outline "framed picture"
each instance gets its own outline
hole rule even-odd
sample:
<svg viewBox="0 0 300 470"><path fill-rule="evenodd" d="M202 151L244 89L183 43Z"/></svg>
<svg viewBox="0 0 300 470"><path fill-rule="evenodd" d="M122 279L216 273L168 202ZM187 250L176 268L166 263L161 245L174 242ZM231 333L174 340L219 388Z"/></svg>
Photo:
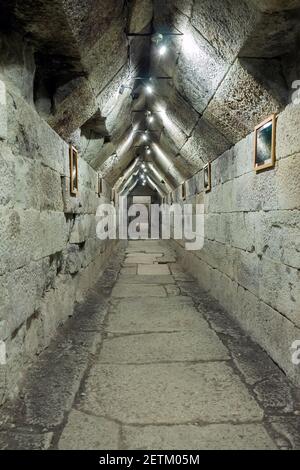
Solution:
<svg viewBox="0 0 300 470"><path fill-rule="evenodd" d="M254 168L256 172L269 168L275 167L276 157L276 122L277 118L276 114L273 114L257 126L255 127L254 144Z"/></svg>
<svg viewBox="0 0 300 470"><path fill-rule="evenodd" d="M182 183L181 188L181 196L183 201L186 200L186 183L184 183L186 182Z"/></svg>
<svg viewBox="0 0 300 470"><path fill-rule="evenodd" d="M203 168L203 174L204 188L205 192L210 192L211 190L211 164L209 161Z"/></svg>
<svg viewBox="0 0 300 470"><path fill-rule="evenodd" d="M98 196L100 197L103 192L103 180L100 174L98 174Z"/></svg>
<svg viewBox="0 0 300 470"><path fill-rule="evenodd" d="M69 150L69 154L70 174L70 191L71 195L76 196L78 193L78 153L76 149L71 145L70 144Z"/></svg>

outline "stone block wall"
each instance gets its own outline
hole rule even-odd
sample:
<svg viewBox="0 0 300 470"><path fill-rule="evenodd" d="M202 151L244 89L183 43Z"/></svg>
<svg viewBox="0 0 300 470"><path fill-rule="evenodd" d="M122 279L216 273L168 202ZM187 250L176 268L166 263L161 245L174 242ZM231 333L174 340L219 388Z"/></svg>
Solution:
<svg viewBox="0 0 300 470"><path fill-rule="evenodd" d="M295 340L300 340L300 134L299 130L300 114L300 106L289 105L278 117L277 126L277 161L276 168L256 174L253 168L253 145L254 133L248 136L212 162L212 189L210 193L203 193L203 175L202 171L187 182L188 202L205 203L205 244L202 250L195 252L183 251L181 243L175 244L184 265L197 279L201 286L212 294L220 303L241 325L250 336L262 346L288 375L299 385L300 381L300 367L293 365L291 346ZM179 191L176 191L176 200L180 200Z"/></svg>
<svg viewBox="0 0 300 470"><path fill-rule="evenodd" d="M69 163L69 147L36 112L32 104L7 82L0 80L0 284L0 333L1 351L6 350L6 358L0 358L0 405L6 398L16 394L23 373L31 362L49 343L59 326L73 313L74 303L81 300L87 291L96 281L109 257L116 246L114 242L104 242L97 239L95 215L99 202L109 202L111 188L105 184L103 195L99 198L97 193L98 175L79 154L79 195L75 198L70 196Z"/></svg>

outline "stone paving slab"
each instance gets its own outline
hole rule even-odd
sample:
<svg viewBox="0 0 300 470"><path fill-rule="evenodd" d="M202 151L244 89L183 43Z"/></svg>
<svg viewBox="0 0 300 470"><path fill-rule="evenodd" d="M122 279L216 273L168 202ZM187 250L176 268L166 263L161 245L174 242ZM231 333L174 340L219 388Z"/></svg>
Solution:
<svg viewBox="0 0 300 470"><path fill-rule="evenodd" d="M126 254L126 258L133 258L137 257L146 258L159 258L163 257L164 254L161 252L150 252L152 253L144 252L136 252L132 253L128 253Z"/></svg>
<svg viewBox="0 0 300 470"><path fill-rule="evenodd" d="M137 256L135 257L126 257L126 259L124 261L124 267L125 267L129 265L142 264L147 264L145 265L157 263L159 258L152 256L147 256L143 257L141 256Z"/></svg>
<svg viewBox="0 0 300 470"><path fill-rule="evenodd" d="M137 299L124 300L115 307L113 313L108 317L107 326L108 331L114 333L125 333L162 332L196 330L201 330L201 328L207 328L207 323L196 310L192 302L188 299L184 302L181 297L169 297L160 301L158 306L154 300L149 298L144 298L142 303Z"/></svg>
<svg viewBox="0 0 300 470"><path fill-rule="evenodd" d="M53 435L52 432L39 433L32 431L22 431L14 429L0 432L0 450L47 450L50 446Z"/></svg>
<svg viewBox="0 0 300 470"><path fill-rule="evenodd" d="M208 362L210 363L184 364L114 365L107 365L95 364L92 368L87 379L85 390L86 395L81 402L80 409L101 416L105 416L129 424L183 424L199 422L212 423L261 421L264 413L240 379L226 362Z"/></svg>
<svg viewBox="0 0 300 470"><path fill-rule="evenodd" d="M86 414L76 410L72 410L69 416L68 421L64 429L58 445L59 450L116 450L120 448L120 426L114 422L106 419L102 417L98 417Z"/></svg>
<svg viewBox="0 0 300 470"><path fill-rule="evenodd" d="M141 363L188 361L224 360L229 358L227 350L214 332L207 326L196 332L189 331L185 332L148 334L130 335L107 339L103 343L100 358L100 363Z"/></svg>
<svg viewBox="0 0 300 470"><path fill-rule="evenodd" d="M171 450L175 449L190 450L275 450L276 446L262 424L225 424L212 424L203 426L189 425L165 426L125 426L123 433L124 435L124 447L133 450L141 449L148 450Z"/></svg>
<svg viewBox="0 0 300 470"><path fill-rule="evenodd" d="M138 275L166 275L170 274L170 272L168 266L163 264L142 264L138 265Z"/></svg>
<svg viewBox="0 0 300 470"><path fill-rule="evenodd" d="M112 298L128 298L132 297L136 298L141 297L166 297L166 292L162 286L154 285L132 284L122 284L120 283L112 289Z"/></svg>
<svg viewBox="0 0 300 470"><path fill-rule="evenodd" d="M121 273L119 279L118 285L120 285L120 283L131 284L154 284L158 285L171 284L175 284L175 280L174 279L171 275L138 275L125 275Z"/></svg>
<svg viewBox="0 0 300 470"><path fill-rule="evenodd" d="M261 424L210 424L205 426L186 425L170 426L125 426L124 431L124 447L133 450L141 449L150 450L171 450L175 449L190 450L252 450L256 449L267 450L273 450L277 448L265 429Z"/></svg>
<svg viewBox="0 0 300 470"><path fill-rule="evenodd" d="M126 266L128 267L123 267L120 272L121 275L126 275L124 276L132 275L136 275L137 273L137 267L135 266Z"/></svg>

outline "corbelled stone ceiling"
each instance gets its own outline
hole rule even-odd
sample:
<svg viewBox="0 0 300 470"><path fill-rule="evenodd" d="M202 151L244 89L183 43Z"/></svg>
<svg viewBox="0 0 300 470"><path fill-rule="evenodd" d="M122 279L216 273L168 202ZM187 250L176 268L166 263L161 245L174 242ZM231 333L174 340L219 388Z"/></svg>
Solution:
<svg viewBox="0 0 300 470"><path fill-rule="evenodd" d="M297 56L300 27L300 0L294 0L126 0L10 0L1 3L2 26L12 25L17 34L24 36L35 51L35 64L28 64L28 68L35 67L34 92L33 100L37 110L58 134L78 147L82 157L120 191L134 187L141 163L148 169L149 183L164 195L200 170L205 162L213 160L250 132L265 117L284 108L289 98L290 83L294 78L289 71Z"/></svg>

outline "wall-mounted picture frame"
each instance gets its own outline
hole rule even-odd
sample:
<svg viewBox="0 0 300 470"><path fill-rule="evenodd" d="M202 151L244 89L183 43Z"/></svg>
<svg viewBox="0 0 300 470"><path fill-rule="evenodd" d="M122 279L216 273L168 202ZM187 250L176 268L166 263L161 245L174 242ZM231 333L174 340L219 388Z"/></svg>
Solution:
<svg viewBox="0 0 300 470"><path fill-rule="evenodd" d="M184 202L186 199L186 184L184 181L181 186L181 197Z"/></svg>
<svg viewBox="0 0 300 470"><path fill-rule="evenodd" d="M102 195L103 191L103 179L99 173L98 176L98 197L100 197Z"/></svg>
<svg viewBox="0 0 300 470"><path fill-rule="evenodd" d="M70 193L73 197L78 195L79 182L78 169L78 152L74 146L70 145L69 150L69 154L70 176Z"/></svg>
<svg viewBox="0 0 300 470"><path fill-rule="evenodd" d="M203 166L203 177L204 191L207 193L211 191L211 164L210 162Z"/></svg>
<svg viewBox="0 0 300 470"><path fill-rule="evenodd" d="M277 115L273 114L255 127L254 140L254 170L257 172L274 167L276 162L276 133Z"/></svg>

